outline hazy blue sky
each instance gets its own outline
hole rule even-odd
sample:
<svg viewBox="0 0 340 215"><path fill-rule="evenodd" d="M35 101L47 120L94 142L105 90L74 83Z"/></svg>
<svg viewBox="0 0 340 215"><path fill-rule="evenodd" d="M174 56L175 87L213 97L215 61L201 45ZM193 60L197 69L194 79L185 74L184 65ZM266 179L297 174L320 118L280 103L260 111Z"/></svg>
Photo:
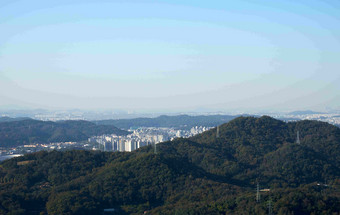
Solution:
<svg viewBox="0 0 340 215"><path fill-rule="evenodd" d="M121 108L133 110L271 110L316 109L320 110L340 108L340 0L295 0L269 1L265 0L211 1L159 0L155 1L73 0L44 1L30 0L22 1L0 0L0 106L7 107L18 106L40 108L79 108L83 109L108 108Z"/></svg>

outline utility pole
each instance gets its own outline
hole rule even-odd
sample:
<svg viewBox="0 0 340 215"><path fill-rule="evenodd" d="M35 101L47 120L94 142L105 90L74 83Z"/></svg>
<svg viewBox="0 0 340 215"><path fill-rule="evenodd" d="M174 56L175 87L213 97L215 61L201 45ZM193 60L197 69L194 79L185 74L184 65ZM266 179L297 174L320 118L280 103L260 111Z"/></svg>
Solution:
<svg viewBox="0 0 340 215"><path fill-rule="evenodd" d="M219 138L219 126L217 126L216 138Z"/></svg>
<svg viewBox="0 0 340 215"><path fill-rule="evenodd" d="M297 131L297 135L296 142L297 144L301 144L300 143L299 131Z"/></svg>
<svg viewBox="0 0 340 215"><path fill-rule="evenodd" d="M272 200L270 196L268 203L268 215L272 215Z"/></svg>
<svg viewBox="0 0 340 215"><path fill-rule="evenodd" d="M257 182L257 186L256 191L257 189L256 196L256 202L259 203L260 201L260 189L259 182Z"/></svg>

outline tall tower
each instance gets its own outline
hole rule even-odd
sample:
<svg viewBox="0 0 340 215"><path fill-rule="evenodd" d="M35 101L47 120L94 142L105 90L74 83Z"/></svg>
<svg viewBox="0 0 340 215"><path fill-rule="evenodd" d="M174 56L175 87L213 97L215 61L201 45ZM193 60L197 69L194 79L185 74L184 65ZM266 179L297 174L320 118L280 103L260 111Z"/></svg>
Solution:
<svg viewBox="0 0 340 215"><path fill-rule="evenodd" d="M154 144L154 154L158 154L157 153L156 141Z"/></svg>
<svg viewBox="0 0 340 215"><path fill-rule="evenodd" d="M270 196L268 203L268 215L272 215L272 200Z"/></svg>
<svg viewBox="0 0 340 215"><path fill-rule="evenodd" d="M297 131L297 135L296 142L297 144L301 144L300 143L299 131Z"/></svg>
<svg viewBox="0 0 340 215"><path fill-rule="evenodd" d="M256 191L257 189L256 198L256 202L259 203L260 201L260 187L258 181L257 183L257 187Z"/></svg>
<svg viewBox="0 0 340 215"><path fill-rule="evenodd" d="M217 126L216 138L219 138L219 126Z"/></svg>

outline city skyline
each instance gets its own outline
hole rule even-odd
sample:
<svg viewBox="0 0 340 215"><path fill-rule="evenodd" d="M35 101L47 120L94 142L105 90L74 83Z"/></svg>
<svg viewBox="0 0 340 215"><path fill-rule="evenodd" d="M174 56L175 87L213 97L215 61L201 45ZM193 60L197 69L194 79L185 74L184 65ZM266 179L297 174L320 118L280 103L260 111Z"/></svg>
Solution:
<svg viewBox="0 0 340 215"><path fill-rule="evenodd" d="M280 1L270 2L257 0L232 2L232 1L127 1L61 1L56 2L34 1L5 1L0 2L0 26L2 30L0 37L0 108L87 109L125 109L139 111L239 111L258 111L329 110L340 109L340 75L338 71L340 51L340 2L331 0L323 1Z"/></svg>

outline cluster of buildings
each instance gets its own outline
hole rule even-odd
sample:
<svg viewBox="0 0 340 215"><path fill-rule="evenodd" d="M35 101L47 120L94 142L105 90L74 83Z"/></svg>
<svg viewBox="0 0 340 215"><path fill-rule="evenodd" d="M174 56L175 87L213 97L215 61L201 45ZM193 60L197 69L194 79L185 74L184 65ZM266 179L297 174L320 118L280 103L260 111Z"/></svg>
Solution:
<svg viewBox="0 0 340 215"><path fill-rule="evenodd" d="M182 130L171 128L166 128L144 127L133 130L129 130L133 133L126 136L118 136L113 134L109 135L94 136L88 139L88 142L98 144L98 149L105 151L128 151L130 152L144 146L155 144L166 141L181 137L189 137L203 132L211 128L200 126L196 126L188 130Z"/></svg>
<svg viewBox="0 0 340 215"><path fill-rule="evenodd" d="M76 142L60 142L40 144L41 143L33 143L28 145L24 145L11 148L4 148L0 147L0 161L25 154L39 151L43 150L47 151L56 150L67 150L74 149L83 150L81 149L90 150L115 151L126 151L130 152L139 148L146 145L155 144L166 141L181 137L189 137L203 132L211 128L207 127L197 126L187 130L182 130L171 128L160 128L146 127L130 130L132 133L126 136L118 136L113 134L109 135L95 136L88 139L88 141Z"/></svg>
<svg viewBox="0 0 340 215"><path fill-rule="evenodd" d="M307 115L304 115L298 116L299 118L304 119L311 120L315 120L327 122L334 125L340 125L340 115L338 114L311 114Z"/></svg>
<svg viewBox="0 0 340 215"><path fill-rule="evenodd" d="M282 119L289 119L285 121L309 120L314 120L326 122L335 125L340 125L340 114L328 113L314 113L312 114L275 114L277 115L270 114L272 117Z"/></svg>

